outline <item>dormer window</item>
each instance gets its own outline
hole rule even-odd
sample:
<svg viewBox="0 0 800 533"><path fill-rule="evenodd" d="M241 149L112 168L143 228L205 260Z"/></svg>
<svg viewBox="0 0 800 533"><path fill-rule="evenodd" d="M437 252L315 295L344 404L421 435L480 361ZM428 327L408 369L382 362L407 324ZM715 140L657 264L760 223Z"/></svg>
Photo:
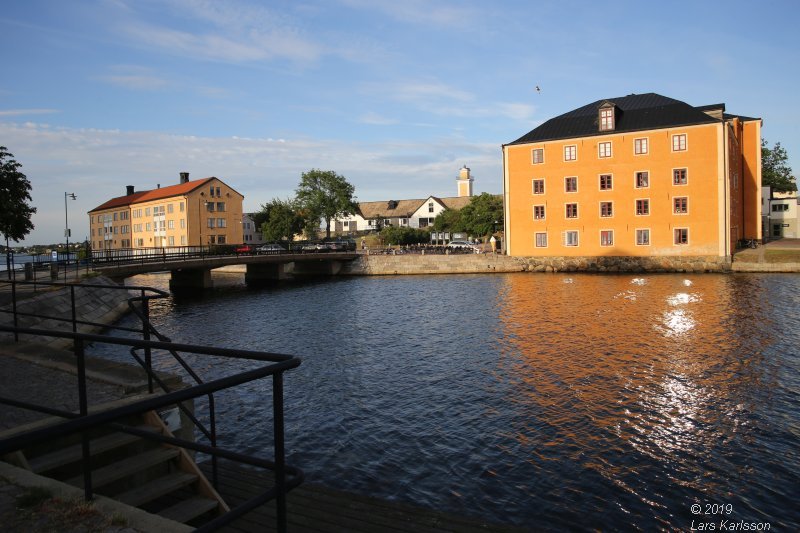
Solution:
<svg viewBox="0 0 800 533"><path fill-rule="evenodd" d="M609 106L600 108L599 113L599 131L609 131L614 130L615 126L614 121L614 110L613 106Z"/></svg>

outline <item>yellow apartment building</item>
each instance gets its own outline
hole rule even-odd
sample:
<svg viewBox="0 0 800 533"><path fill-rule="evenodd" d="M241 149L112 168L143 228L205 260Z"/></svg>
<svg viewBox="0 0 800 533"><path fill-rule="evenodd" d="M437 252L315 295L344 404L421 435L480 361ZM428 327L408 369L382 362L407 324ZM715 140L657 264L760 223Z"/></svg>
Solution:
<svg viewBox="0 0 800 533"><path fill-rule="evenodd" d="M213 177L190 181L188 173L182 172L179 184L136 192L133 186L127 186L126 195L111 199L88 212L90 220L91 243L93 250L106 250L160 248L221 244L239 244L243 242L242 216L243 196L218 178Z"/></svg>
<svg viewBox="0 0 800 533"><path fill-rule="evenodd" d="M729 258L740 238L761 239L761 180L760 119L727 114L724 103L699 107L653 93L599 100L549 120L518 139L503 146L506 252L514 256L640 256L665 256Z"/></svg>

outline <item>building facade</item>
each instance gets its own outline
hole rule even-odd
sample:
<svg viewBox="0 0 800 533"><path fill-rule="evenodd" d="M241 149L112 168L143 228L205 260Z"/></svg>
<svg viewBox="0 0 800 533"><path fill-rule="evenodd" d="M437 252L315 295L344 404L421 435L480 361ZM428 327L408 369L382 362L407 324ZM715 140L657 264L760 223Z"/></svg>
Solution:
<svg viewBox="0 0 800 533"><path fill-rule="evenodd" d="M506 251L513 256L702 256L729 257L740 239L761 237L761 182L760 119L726 114L724 104L699 107L651 93L597 101L552 119L513 142L503 146Z"/></svg>
<svg viewBox="0 0 800 533"><path fill-rule="evenodd" d="M91 242L93 250L143 249L222 244L239 244L243 242L242 215L243 196L218 178L213 177L190 181L188 173L181 173L179 184L136 193L133 186L127 186L126 195L114 198L89 211Z"/></svg>
<svg viewBox="0 0 800 533"><path fill-rule="evenodd" d="M770 187L762 187L763 236L765 241L784 238L800 238L798 219L798 204L800 200L797 192L773 192Z"/></svg>

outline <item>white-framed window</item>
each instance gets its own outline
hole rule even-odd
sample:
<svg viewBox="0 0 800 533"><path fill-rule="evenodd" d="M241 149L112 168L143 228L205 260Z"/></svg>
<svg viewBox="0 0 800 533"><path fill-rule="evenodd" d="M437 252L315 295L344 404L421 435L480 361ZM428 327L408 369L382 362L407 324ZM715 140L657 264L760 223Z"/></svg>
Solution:
<svg viewBox="0 0 800 533"><path fill-rule="evenodd" d="M674 228L674 245L689 245L689 228Z"/></svg>
<svg viewBox="0 0 800 533"><path fill-rule="evenodd" d="M434 204L433 202L429 202L428 205L428 211L429 213L433 213L434 211Z"/></svg>
<svg viewBox="0 0 800 533"><path fill-rule="evenodd" d="M609 140L608 142L600 142L598 145L598 158L610 158L612 155L612 144Z"/></svg>
<svg viewBox="0 0 800 533"><path fill-rule="evenodd" d="M146 231L151 231L151 223L149 222L147 222L145 226L146 227Z"/></svg>
<svg viewBox="0 0 800 533"><path fill-rule="evenodd" d="M613 230L600 230L600 246L613 246L614 242L614 234Z"/></svg>
<svg viewBox="0 0 800 533"><path fill-rule="evenodd" d="M532 194L544 194L545 190L545 179L532 179Z"/></svg>
<svg viewBox="0 0 800 533"><path fill-rule="evenodd" d="M643 155L648 153L648 138L638 138L634 140L634 155Z"/></svg>
<svg viewBox="0 0 800 533"><path fill-rule="evenodd" d="M574 193L578 191L578 178L574 176L570 177L564 177L565 183L565 192L570 193Z"/></svg>
<svg viewBox="0 0 800 533"><path fill-rule="evenodd" d="M540 248L546 248L548 244L547 241L547 232L536 232L535 235L535 247Z"/></svg>
<svg viewBox="0 0 800 533"><path fill-rule="evenodd" d="M534 205L533 208L533 216L534 220L544 220L545 218L545 206L543 205Z"/></svg>
<svg viewBox="0 0 800 533"><path fill-rule="evenodd" d="M217 202L216 206L216 210L219 212L224 212L226 209L225 202Z"/></svg>
<svg viewBox="0 0 800 533"><path fill-rule="evenodd" d="M214 228L215 226L215 219L213 218L208 218L207 221L207 227L210 228Z"/></svg>
<svg viewBox="0 0 800 533"><path fill-rule="evenodd" d="M772 204L771 211L774 212L781 212L788 211L790 205L786 204Z"/></svg>
<svg viewBox="0 0 800 533"><path fill-rule="evenodd" d="M217 218L216 227L219 228L225 228L226 226L226 219L224 218Z"/></svg>
<svg viewBox="0 0 800 533"><path fill-rule="evenodd" d="M578 203L566 203L565 206L565 218L578 218Z"/></svg>
<svg viewBox="0 0 800 533"><path fill-rule="evenodd" d="M543 148L533 148L532 151L532 164L540 164L544 163L544 152Z"/></svg>
<svg viewBox="0 0 800 533"><path fill-rule="evenodd" d="M168 229L174 229L174 220L170 219L167 224Z"/></svg>
<svg viewBox="0 0 800 533"><path fill-rule="evenodd" d="M604 218L613 217L613 202L607 201L609 202L600 202L600 216Z"/></svg>
<svg viewBox="0 0 800 533"><path fill-rule="evenodd" d="M226 236L224 235L218 235L217 238L217 243L220 244L226 244Z"/></svg>
<svg viewBox="0 0 800 533"><path fill-rule="evenodd" d="M184 235L183 234L180 238L180 244L184 246L186 245L186 236Z"/></svg>
<svg viewBox="0 0 800 533"><path fill-rule="evenodd" d="M185 205L183 201L182 200L179 204L179 208L180 212L184 212L185 210Z"/></svg>
<svg viewBox="0 0 800 533"><path fill-rule="evenodd" d="M614 109L611 107L608 107L600 109L599 118L600 131L608 131L614 129Z"/></svg>
<svg viewBox="0 0 800 533"><path fill-rule="evenodd" d="M180 219L180 227L181 229L185 229L185 219Z"/></svg>
<svg viewBox="0 0 800 533"><path fill-rule="evenodd" d="M169 236L168 239L168 244L169 246L173 246L175 245L175 241L174 236Z"/></svg>
<svg viewBox="0 0 800 533"><path fill-rule="evenodd" d="M170 203L171 204L167 204L167 213L173 213L174 207L174 205Z"/></svg>
<svg viewBox="0 0 800 533"><path fill-rule="evenodd" d="M564 147L564 161L573 161L577 160L577 145L568 145Z"/></svg>
<svg viewBox="0 0 800 533"><path fill-rule="evenodd" d="M568 246L573 247L579 245L579 232L576 230L571 230L563 232L563 242L564 246Z"/></svg>
<svg viewBox="0 0 800 533"><path fill-rule="evenodd" d="M599 190L613 190L613 179L611 174L601 174L599 177Z"/></svg>
<svg viewBox="0 0 800 533"><path fill-rule="evenodd" d="M650 246L650 229L635 229L636 243L637 246Z"/></svg>
<svg viewBox="0 0 800 533"><path fill-rule="evenodd" d="M674 168L673 171L673 185L688 185L688 168Z"/></svg>
<svg viewBox="0 0 800 533"><path fill-rule="evenodd" d="M635 188L649 188L649 171L639 171L635 173Z"/></svg>
<svg viewBox="0 0 800 533"><path fill-rule="evenodd" d="M646 216L650 214L649 203L649 199L635 199L635 211L637 216Z"/></svg>
<svg viewBox="0 0 800 533"><path fill-rule="evenodd" d="M676 214L688 214L688 197L673 197L673 212Z"/></svg>
<svg viewBox="0 0 800 533"><path fill-rule="evenodd" d="M687 136L684 132L684 134L676 134L672 136L672 151L683 151L687 150Z"/></svg>

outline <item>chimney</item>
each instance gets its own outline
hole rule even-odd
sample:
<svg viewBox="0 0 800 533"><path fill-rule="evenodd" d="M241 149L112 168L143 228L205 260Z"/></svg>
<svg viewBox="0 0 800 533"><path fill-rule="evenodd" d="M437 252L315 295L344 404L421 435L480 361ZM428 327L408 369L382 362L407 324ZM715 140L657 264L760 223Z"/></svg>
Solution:
<svg viewBox="0 0 800 533"><path fill-rule="evenodd" d="M126 195L130 195L134 194L134 186L132 185L127 185L126 188Z"/></svg>
<svg viewBox="0 0 800 533"><path fill-rule="evenodd" d="M157 189L160 189L160 184L157 184Z"/></svg>
<svg viewBox="0 0 800 533"><path fill-rule="evenodd" d="M181 184L186 183L189 181L189 172L180 172L180 182Z"/></svg>

